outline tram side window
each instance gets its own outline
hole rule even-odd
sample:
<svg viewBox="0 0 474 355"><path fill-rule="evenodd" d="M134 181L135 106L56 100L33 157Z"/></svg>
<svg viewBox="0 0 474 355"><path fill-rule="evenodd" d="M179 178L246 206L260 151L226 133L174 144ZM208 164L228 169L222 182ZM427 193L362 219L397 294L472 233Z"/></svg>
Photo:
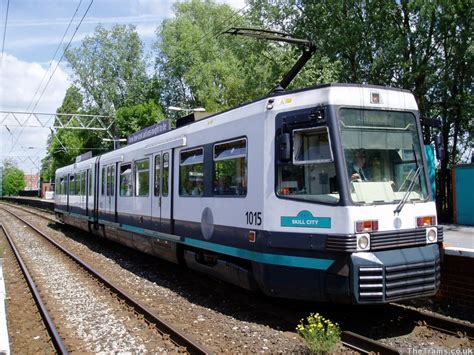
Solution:
<svg viewBox="0 0 474 355"><path fill-rule="evenodd" d="M160 155L156 155L155 158L155 167L154 186L154 196L159 196L160 194L161 186L160 182L161 176L161 171L160 173L161 167L161 157Z"/></svg>
<svg viewBox="0 0 474 355"><path fill-rule="evenodd" d="M247 139L241 139L225 142L214 145L214 176L213 189L214 195L237 196L245 196L247 192Z"/></svg>
<svg viewBox="0 0 474 355"><path fill-rule="evenodd" d="M104 167L102 168L101 181L101 195L105 195L106 179L106 168Z"/></svg>
<svg viewBox="0 0 474 355"><path fill-rule="evenodd" d="M204 188L204 178L203 171L204 169L203 148L199 148L195 149L180 152L180 196L195 196L193 197L203 196Z"/></svg>
<svg viewBox="0 0 474 355"><path fill-rule="evenodd" d="M133 189L132 178L132 164L130 163L125 163L127 164L122 164L120 167L120 196L128 197L132 196Z"/></svg>
<svg viewBox="0 0 474 355"><path fill-rule="evenodd" d="M115 166L108 166L107 169L107 195L110 196L114 196L115 186Z"/></svg>
<svg viewBox="0 0 474 355"><path fill-rule="evenodd" d="M81 183L80 194L81 196L85 196L86 194L86 181L87 183L86 176L86 171L82 171L84 172L81 172Z"/></svg>
<svg viewBox="0 0 474 355"><path fill-rule="evenodd" d="M168 196L169 186L169 153L164 153L163 156L163 160L162 164L163 168L162 183L162 194L163 198Z"/></svg>
<svg viewBox="0 0 474 355"><path fill-rule="evenodd" d="M76 190L75 177L74 175L70 175L69 180L69 195L76 195Z"/></svg>
<svg viewBox="0 0 474 355"><path fill-rule="evenodd" d="M135 176L136 196L140 196L144 197L149 195L149 158L140 160L135 163L136 168L135 171Z"/></svg>
<svg viewBox="0 0 474 355"><path fill-rule="evenodd" d="M60 194L60 186L59 182L62 180L58 177L56 177L55 180L55 185L54 192L56 195Z"/></svg>
<svg viewBox="0 0 474 355"><path fill-rule="evenodd" d="M89 168L88 173L88 182L87 187L88 191L88 195L92 197L94 189L93 184L92 172Z"/></svg>
<svg viewBox="0 0 474 355"><path fill-rule="evenodd" d="M76 173L78 174L75 174L75 185L76 183L75 191L75 195L80 195L81 193L80 188L81 190L81 177L80 173Z"/></svg>
<svg viewBox="0 0 474 355"><path fill-rule="evenodd" d="M294 145L293 160L290 162L278 165L278 171L277 194L279 197L333 204L339 202L339 191L337 183L336 169L331 149L329 133L327 127L318 127L314 128L293 130Z"/></svg>
<svg viewBox="0 0 474 355"><path fill-rule="evenodd" d="M62 195L66 194L66 182L64 178L60 178L59 194L63 194Z"/></svg>
<svg viewBox="0 0 474 355"><path fill-rule="evenodd" d="M75 178L76 184L76 195L82 195L82 190L81 192L82 184L82 177L81 173L77 173Z"/></svg>

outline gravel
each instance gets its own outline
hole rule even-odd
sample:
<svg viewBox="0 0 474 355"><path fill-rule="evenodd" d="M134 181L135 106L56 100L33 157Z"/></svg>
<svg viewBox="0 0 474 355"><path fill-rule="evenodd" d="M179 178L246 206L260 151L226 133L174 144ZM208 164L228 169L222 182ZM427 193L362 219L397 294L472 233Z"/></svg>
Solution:
<svg viewBox="0 0 474 355"><path fill-rule="evenodd" d="M97 285L94 281L80 273L75 265L55 252L25 226L2 213L3 223L8 225L17 246L26 262L41 293L70 351L93 352L143 352L149 350L160 351L177 351L176 347L163 343L162 347L156 348L156 343L151 350L145 345L150 341L136 334L141 330L148 331L146 322L137 322L133 313L125 310L124 306L110 296L109 292Z"/></svg>
<svg viewBox="0 0 474 355"><path fill-rule="evenodd" d="M280 308L273 306L274 316L270 315L265 308L269 305L256 293L252 293L215 280L209 277L108 241L82 231L46 221L32 215L31 221L71 251L93 266L109 279L120 284L122 288L173 325L185 331L200 343L217 353L304 353L309 351L303 341L295 332L296 323L285 321L283 316L279 317ZM424 347L436 349L472 349L473 343L462 336L451 336L433 330L421 325L401 328L396 319L391 320L382 320L380 324L371 325L371 320L367 325L373 329L373 338L406 352ZM309 306L310 311L324 313L327 306L319 304ZM282 312L293 301L280 301ZM359 312L356 307L350 316L350 308L346 308L349 317L356 317ZM347 352L346 348L339 346L337 353Z"/></svg>

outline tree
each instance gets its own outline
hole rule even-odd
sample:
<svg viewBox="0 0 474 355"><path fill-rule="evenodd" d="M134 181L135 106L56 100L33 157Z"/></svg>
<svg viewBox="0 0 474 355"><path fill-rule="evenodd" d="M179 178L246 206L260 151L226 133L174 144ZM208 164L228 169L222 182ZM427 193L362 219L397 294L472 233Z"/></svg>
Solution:
<svg viewBox="0 0 474 355"><path fill-rule="evenodd" d="M157 52L156 69L163 85L162 100L168 105L185 105L191 107L204 107L209 111L216 111L226 109L267 94L283 76L299 56L299 52L287 44L283 45L271 42L221 34L230 27L248 27L252 25L244 16L227 5L217 4L212 1L191 0L175 3L175 18L165 20L158 32L158 38L155 45ZM317 56L295 82L295 85L314 84L333 79L337 70L337 64L330 63L324 58Z"/></svg>
<svg viewBox="0 0 474 355"><path fill-rule="evenodd" d="M3 195L11 196L14 195L18 195L18 193L24 189L26 185L24 172L19 169L14 161L10 160L5 160L3 163L4 167L3 176Z"/></svg>
<svg viewBox="0 0 474 355"><path fill-rule="evenodd" d="M99 25L92 36L87 36L81 43L79 47L70 49L65 53L75 77L74 85L68 89L58 113L73 114L98 114L113 117L121 107L138 105L149 98L159 86L154 80L150 80L146 74L146 62L143 53L143 46L133 26L116 25L110 30L105 29ZM104 143L101 139L110 137L103 132L87 130L76 130L60 129L48 139L48 156L43 160L42 175L43 180L50 180L57 168L72 163L76 156L86 151L91 150L95 153L112 148L112 143ZM126 134L119 131L117 126L112 126L112 135L119 136ZM112 123L112 119L104 120L104 124L108 126Z"/></svg>
<svg viewBox="0 0 474 355"><path fill-rule="evenodd" d="M117 25L108 30L99 25L92 36L87 36L78 48L69 49L66 53L66 57L76 77L75 84L81 91L84 98L84 106L88 112L114 116L119 107L138 104L146 98L150 83L146 74L146 64L143 52L143 46L136 31L134 26Z"/></svg>
<svg viewBox="0 0 474 355"><path fill-rule="evenodd" d="M151 99L143 103L132 106L123 107L118 110L116 120L116 125L121 137L126 137L135 132L139 131L145 127L150 126L164 119L164 114L162 109Z"/></svg>
<svg viewBox="0 0 474 355"><path fill-rule="evenodd" d="M331 62L340 64L338 82L366 83L392 86L407 89L413 92L418 103L421 116L442 119L441 131L444 137L447 160L441 163L438 173L439 189L437 199L441 220L449 220L452 210L450 195L450 168L461 161L463 154L469 147L468 125L473 109L473 89L474 47L472 43L473 11L472 0L400 1L360 0L344 1L276 0L269 2L249 0L254 22L274 27L315 41L319 52ZM429 134L425 134L425 142L430 143Z"/></svg>

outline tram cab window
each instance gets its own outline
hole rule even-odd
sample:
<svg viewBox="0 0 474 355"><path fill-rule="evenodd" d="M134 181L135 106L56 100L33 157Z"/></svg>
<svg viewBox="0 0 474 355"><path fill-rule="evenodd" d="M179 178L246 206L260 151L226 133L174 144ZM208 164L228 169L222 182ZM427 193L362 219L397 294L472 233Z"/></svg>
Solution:
<svg viewBox="0 0 474 355"><path fill-rule="evenodd" d="M337 203L340 199L336 173L336 169L331 148L329 132L327 127L315 127L317 128L297 129L293 130L293 158L290 162L278 164L278 175L277 194L279 197L318 202L327 203Z"/></svg>
<svg viewBox="0 0 474 355"><path fill-rule="evenodd" d="M120 167L120 196L129 197L131 197L133 193L132 174L132 164L130 163L125 163L127 164L122 164Z"/></svg>
<svg viewBox="0 0 474 355"><path fill-rule="evenodd" d="M204 190L204 175L203 173L204 169L203 148L191 149L193 150L182 151L180 154L180 196L191 196L196 197L203 196Z"/></svg>
<svg viewBox="0 0 474 355"><path fill-rule="evenodd" d="M149 158L140 160L135 163L135 175L136 196L144 197L149 195Z"/></svg>
<svg viewBox="0 0 474 355"><path fill-rule="evenodd" d="M247 192L247 142L245 138L216 144L215 143L213 152L214 162L214 172L213 191L214 195L237 196L245 196Z"/></svg>

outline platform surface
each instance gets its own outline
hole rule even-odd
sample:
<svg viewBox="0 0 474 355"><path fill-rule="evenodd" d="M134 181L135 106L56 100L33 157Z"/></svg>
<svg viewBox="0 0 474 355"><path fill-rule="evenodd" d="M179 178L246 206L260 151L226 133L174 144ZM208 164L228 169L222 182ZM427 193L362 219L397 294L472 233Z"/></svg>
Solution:
<svg viewBox="0 0 474 355"><path fill-rule="evenodd" d="M443 225L444 233L444 246L446 254L451 255L457 255L461 256L474 257L474 226L450 225Z"/></svg>

